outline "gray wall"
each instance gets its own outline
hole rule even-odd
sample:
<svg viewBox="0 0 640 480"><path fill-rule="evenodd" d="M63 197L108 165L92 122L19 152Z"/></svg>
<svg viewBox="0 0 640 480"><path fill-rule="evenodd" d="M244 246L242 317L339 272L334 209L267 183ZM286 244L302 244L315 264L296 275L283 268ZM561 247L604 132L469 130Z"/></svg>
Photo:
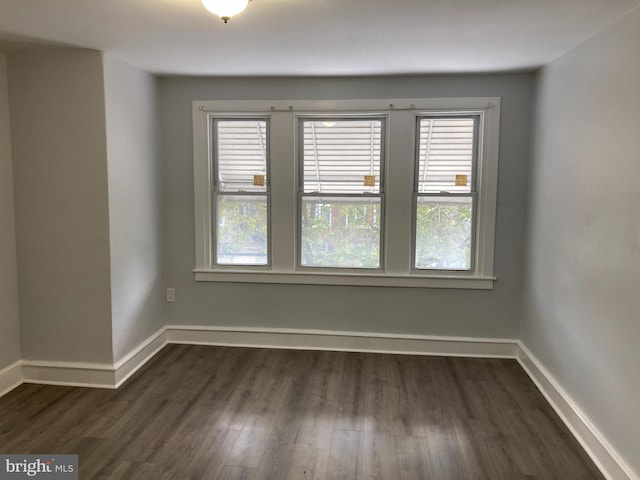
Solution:
<svg viewBox="0 0 640 480"><path fill-rule="evenodd" d="M13 173L11 151L11 136L9 113L6 60L5 55L0 53L0 370L21 358L17 279L14 202Z"/></svg>
<svg viewBox="0 0 640 480"><path fill-rule="evenodd" d="M42 53L11 53L8 57L10 104L14 177L22 349L23 357L28 359L93 362L112 362L108 200L102 53L89 51L58 51Z"/></svg>
<svg viewBox="0 0 640 480"><path fill-rule="evenodd" d="M541 71L539 79L532 161L525 283L525 311L521 339L559 382L618 451L640 474L640 347L640 328L638 302L640 287L640 216L637 211L640 194L640 10L636 10Z"/></svg>
<svg viewBox="0 0 640 480"><path fill-rule="evenodd" d="M528 157L533 76L523 75L385 77L369 78L216 78L165 77L160 80L161 155L164 177L165 226L165 264L167 286L177 287L177 303L167 305L168 324L181 324L299 328L373 332L393 332L417 334L512 338L517 336L520 311L526 175ZM493 291L277 285L229 284L195 282L191 271L194 266L194 219L191 100L257 99L341 99L410 97L473 97L502 96L502 115L495 271L498 280Z"/></svg>
<svg viewBox="0 0 640 480"><path fill-rule="evenodd" d="M106 111L111 271L112 332L114 361L118 360L164 325L163 281L162 277L160 175L157 165L157 119L156 78L109 55L104 56L104 70Z"/></svg>

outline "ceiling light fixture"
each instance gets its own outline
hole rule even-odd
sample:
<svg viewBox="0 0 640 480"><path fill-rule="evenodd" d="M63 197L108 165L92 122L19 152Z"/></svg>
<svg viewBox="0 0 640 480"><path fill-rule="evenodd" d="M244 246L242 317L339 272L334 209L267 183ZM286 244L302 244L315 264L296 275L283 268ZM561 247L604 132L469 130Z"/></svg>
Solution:
<svg viewBox="0 0 640 480"><path fill-rule="evenodd" d="M206 9L212 13L219 16L223 20L225 24L229 21L231 17L240 13L245 9L250 0L201 0Z"/></svg>

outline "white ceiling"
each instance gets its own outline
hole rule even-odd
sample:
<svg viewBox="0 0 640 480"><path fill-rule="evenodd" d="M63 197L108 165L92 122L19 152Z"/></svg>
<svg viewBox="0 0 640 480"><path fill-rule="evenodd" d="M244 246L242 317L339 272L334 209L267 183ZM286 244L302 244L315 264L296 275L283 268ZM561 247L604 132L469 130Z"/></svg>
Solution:
<svg viewBox="0 0 640 480"><path fill-rule="evenodd" d="M244 12L225 24L206 10L199 0L0 0L0 50L33 49L34 42L59 43L108 51L134 65L157 74L232 75L336 75L486 72L534 69L555 59L640 4L640 0L253 0Z"/></svg>

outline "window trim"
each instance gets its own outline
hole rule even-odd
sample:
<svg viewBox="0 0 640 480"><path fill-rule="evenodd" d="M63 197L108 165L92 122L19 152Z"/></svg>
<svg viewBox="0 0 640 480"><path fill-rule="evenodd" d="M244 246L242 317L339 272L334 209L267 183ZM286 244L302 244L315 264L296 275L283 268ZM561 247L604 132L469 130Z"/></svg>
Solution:
<svg viewBox="0 0 640 480"><path fill-rule="evenodd" d="M193 101L195 253L194 277L196 281L331 285L482 289L492 289L495 278L493 274L497 197L500 111L500 97L474 97L469 98L342 100L318 101L307 100L219 101ZM388 114L387 132L388 138L385 160L385 229L384 272L318 272L315 266L312 272L296 270L296 235L298 170L295 141L296 131L295 115L335 115L359 112L365 114ZM421 270L415 273L411 268L412 205L415 159L416 115L443 111L450 112L484 111L485 116L478 139L483 161L476 176L479 187L476 234L478 254L474 272ZM271 158L287 164L281 167L271 161L271 209L283 209L288 218L271 217L271 268L267 270L253 270L245 268L212 268L210 248L212 220L210 180L211 166L211 142L207 116L269 116L271 131L281 132L282 140L270 141ZM396 157L410 162L393 172L389 168ZM390 217L389 212L397 212L400 207L408 211Z"/></svg>

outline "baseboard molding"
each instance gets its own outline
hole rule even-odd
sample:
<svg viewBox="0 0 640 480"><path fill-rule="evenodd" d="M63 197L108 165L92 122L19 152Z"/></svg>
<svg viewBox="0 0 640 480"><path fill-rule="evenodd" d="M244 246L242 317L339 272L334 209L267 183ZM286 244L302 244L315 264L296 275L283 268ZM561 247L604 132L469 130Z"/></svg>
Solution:
<svg viewBox="0 0 640 480"><path fill-rule="evenodd" d="M397 354L406 354L494 358L515 358L516 340L456 337L446 337L394 334L298 329L276 329L200 326L169 325L167 329L167 343L288 349L343 351Z"/></svg>
<svg viewBox="0 0 640 480"><path fill-rule="evenodd" d="M115 388L115 370L112 364L104 363L66 362L38 361L32 360L23 360L23 379L24 383L101 388Z"/></svg>
<svg viewBox="0 0 640 480"><path fill-rule="evenodd" d="M4 395L19 386L23 383L22 360L18 360L12 364L0 370L0 397Z"/></svg>
<svg viewBox="0 0 640 480"><path fill-rule="evenodd" d="M520 364L550 404L603 474L609 480L640 480L639 476L631 468L593 424L578 405L540 361L532 354L522 342L518 340L517 344L516 357Z"/></svg>
<svg viewBox="0 0 640 480"><path fill-rule="evenodd" d="M115 374L115 389L120 386L143 366L161 350L167 343L166 327L163 327L140 344L124 357L114 364Z"/></svg>
<svg viewBox="0 0 640 480"><path fill-rule="evenodd" d="M138 370L166 345L166 327L163 327L141 343L128 354L114 364L106 363L64 362L28 360L21 360L21 383L27 383L53 385L116 389Z"/></svg>
<svg viewBox="0 0 640 480"><path fill-rule="evenodd" d="M380 353L496 358L515 358L516 340L451 337L439 337L411 335L352 332L318 330L288 329L235 328L208 326L183 326L175 325L162 328L141 343L128 354L113 364L107 363L61 362L30 360L22 360L0 371L0 396L23 383L116 389L141 368L168 343L267 348L344 351Z"/></svg>

